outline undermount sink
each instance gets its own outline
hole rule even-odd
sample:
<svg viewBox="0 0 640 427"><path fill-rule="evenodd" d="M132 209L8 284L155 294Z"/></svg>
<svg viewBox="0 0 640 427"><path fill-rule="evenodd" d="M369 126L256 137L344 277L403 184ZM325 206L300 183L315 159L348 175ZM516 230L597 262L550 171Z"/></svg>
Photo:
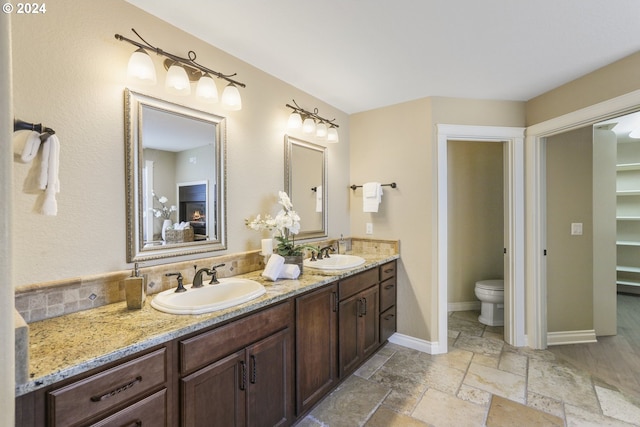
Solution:
<svg viewBox="0 0 640 427"><path fill-rule="evenodd" d="M311 261L311 259L305 259L302 264L306 267L314 268L322 270L344 270L354 268L364 264L365 263L365 259L359 256L343 254L331 254L329 258L324 258L319 260Z"/></svg>
<svg viewBox="0 0 640 427"><path fill-rule="evenodd" d="M185 286L187 292L176 293L174 288L159 293L151 300L151 306L160 311L173 314L200 314L232 307L252 300L264 294L266 291L263 285L253 280L240 278L221 278L218 284L207 284L199 288L193 288L189 285Z"/></svg>

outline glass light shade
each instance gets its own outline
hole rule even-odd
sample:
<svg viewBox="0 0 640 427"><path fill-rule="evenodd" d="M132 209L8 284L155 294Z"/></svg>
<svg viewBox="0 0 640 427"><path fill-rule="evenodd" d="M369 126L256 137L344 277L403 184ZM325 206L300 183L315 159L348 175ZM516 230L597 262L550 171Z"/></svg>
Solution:
<svg viewBox="0 0 640 427"><path fill-rule="evenodd" d="M316 128L315 121L311 118L309 117L304 120L302 127L303 132L309 134L314 132Z"/></svg>
<svg viewBox="0 0 640 427"><path fill-rule="evenodd" d="M174 94L186 96L191 93L191 88L189 80L187 74L185 70L180 64L174 63L168 70L165 82L165 87L168 92Z"/></svg>
<svg viewBox="0 0 640 427"><path fill-rule="evenodd" d="M635 129L629 133L629 137L635 139L640 139L640 127Z"/></svg>
<svg viewBox="0 0 640 427"><path fill-rule="evenodd" d="M326 124L321 122L316 127L316 137L323 139L327 137L327 134L328 132Z"/></svg>
<svg viewBox="0 0 640 427"><path fill-rule="evenodd" d="M156 75L156 71L151 58L145 50L140 48L134 52L129 59L127 71L129 77L146 84L156 84L157 80Z"/></svg>
<svg viewBox="0 0 640 427"><path fill-rule="evenodd" d="M300 114L296 112L294 112L290 114L288 121L288 128L291 129L298 129L302 127L302 119Z"/></svg>
<svg viewBox="0 0 640 427"><path fill-rule="evenodd" d="M225 109L234 111L242 109L242 103L240 94L238 88L232 83L228 84L223 91L221 101Z"/></svg>
<svg viewBox="0 0 640 427"><path fill-rule="evenodd" d="M214 103L218 101L218 92L217 87L213 78L207 73L202 76L199 80L196 87L196 97L202 101L210 103Z"/></svg>
<svg viewBox="0 0 640 427"><path fill-rule="evenodd" d="M339 141L338 133L336 128L334 127L330 127L327 132L327 142L334 143L338 143Z"/></svg>

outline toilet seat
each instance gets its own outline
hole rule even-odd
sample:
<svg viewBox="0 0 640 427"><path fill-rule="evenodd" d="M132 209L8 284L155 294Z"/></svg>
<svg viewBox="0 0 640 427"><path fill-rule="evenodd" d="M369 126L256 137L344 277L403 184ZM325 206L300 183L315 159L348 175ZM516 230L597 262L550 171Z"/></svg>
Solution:
<svg viewBox="0 0 640 427"><path fill-rule="evenodd" d="M497 280L484 280L476 282L476 288L481 289L493 291L503 291L504 289L504 281L500 279L501 280L495 279Z"/></svg>

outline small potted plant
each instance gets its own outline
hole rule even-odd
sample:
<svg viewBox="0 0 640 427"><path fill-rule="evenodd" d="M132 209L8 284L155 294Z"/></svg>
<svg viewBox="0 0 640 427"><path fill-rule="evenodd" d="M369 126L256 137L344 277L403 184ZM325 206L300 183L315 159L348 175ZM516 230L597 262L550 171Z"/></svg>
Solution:
<svg viewBox="0 0 640 427"><path fill-rule="evenodd" d="M316 248L308 245L295 243L295 235L299 233L300 227L300 218L296 211L294 211L292 203L286 192L279 191L279 203L282 207L275 218L267 214L263 217L258 214L253 220L245 219L245 223L248 228L258 231L266 230L271 231L275 230L277 233L274 237L278 243L274 251L285 258L285 263L298 265L302 274L304 250L309 249L315 250Z"/></svg>

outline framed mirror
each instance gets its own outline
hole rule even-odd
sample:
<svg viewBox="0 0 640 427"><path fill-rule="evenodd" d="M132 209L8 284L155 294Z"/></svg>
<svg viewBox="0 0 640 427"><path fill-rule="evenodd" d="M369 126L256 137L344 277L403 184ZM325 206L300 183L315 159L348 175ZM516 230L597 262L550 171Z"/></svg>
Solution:
<svg viewBox="0 0 640 427"><path fill-rule="evenodd" d="M225 181L226 153L226 118L134 92L125 89L125 152L126 174L127 248L127 262L131 262L186 255L226 249L226 185ZM183 229L175 224L190 225Z"/></svg>
<svg viewBox="0 0 640 427"><path fill-rule="evenodd" d="M327 164L326 147L321 146L289 136L285 134L285 188L293 204L294 208L301 218L300 223L301 227L298 237L303 238L327 237Z"/></svg>

